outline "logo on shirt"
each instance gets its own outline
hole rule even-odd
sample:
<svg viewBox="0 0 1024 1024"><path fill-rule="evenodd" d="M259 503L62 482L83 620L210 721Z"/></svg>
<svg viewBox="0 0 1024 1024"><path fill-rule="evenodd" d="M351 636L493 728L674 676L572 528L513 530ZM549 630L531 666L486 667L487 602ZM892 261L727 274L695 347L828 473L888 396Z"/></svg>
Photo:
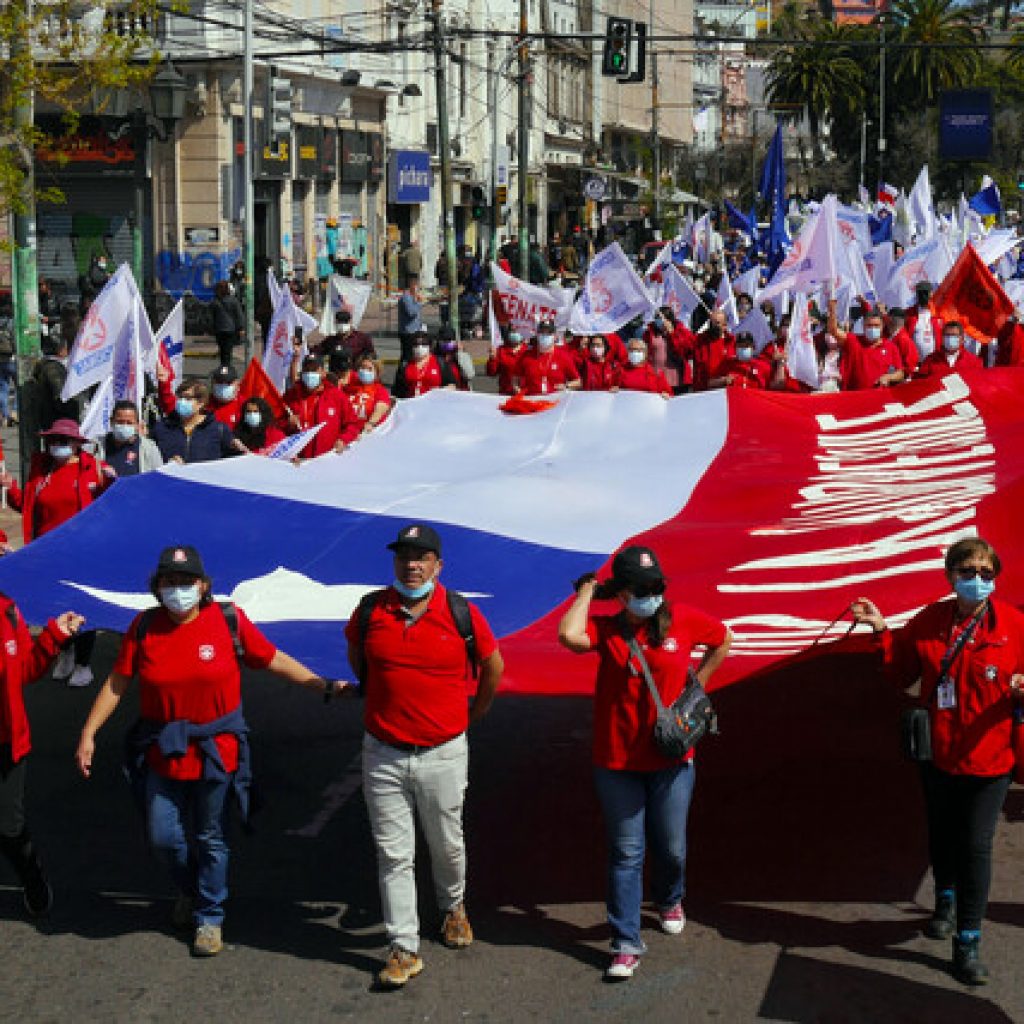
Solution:
<svg viewBox="0 0 1024 1024"><path fill-rule="evenodd" d="M213 660L215 656L215 649L213 645L207 644L199 646L198 655L201 661L208 662Z"/></svg>
<svg viewBox="0 0 1024 1024"><path fill-rule="evenodd" d="M664 640L662 646L664 650L669 653L675 653L678 649L678 642L673 638L669 637Z"/></svg>
<svg viewBox="0 0 1024 1024"><path fill-rule="evenodd" d="M994 682L998 676L998 668L994 665L987 665L985 668L985 677L987 681Z"/></svg>
<svg viewBox="0 0 1024 1024"><path fill-rule="evenodd" d="M15 640L12 639L5 642L5 649L7 654L12 657L16 656L18 652L17 644Z"/></svg>

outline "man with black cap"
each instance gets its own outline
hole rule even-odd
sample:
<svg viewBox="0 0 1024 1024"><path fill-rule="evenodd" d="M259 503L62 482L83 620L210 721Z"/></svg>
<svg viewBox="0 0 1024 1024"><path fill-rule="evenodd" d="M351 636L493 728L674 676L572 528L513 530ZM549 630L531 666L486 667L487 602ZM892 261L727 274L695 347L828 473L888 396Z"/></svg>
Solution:
<svg viewBox="0 0 1024 1024"><path fill-rule="evenodd" d="M340 452L357 439L363 427L345 393L328 380L324 372L322 358L311 353L302 360L300 378L284 394L284 400L291 413L289 422L292 434L308 430L319 424L324 424L298 456L304 459L313 458L331 451Z"/></svg>
<svg viewBox="0 0 1024 1024"><path fill-rule="evenodd" d="M936 314L931 304L932 287L930 281L922 280L915 285L915 303L906 309L905 328L912 338L917 349L919 362L936 351L941 344L943 327L943 321Z"/></svg>
<svg viewBox="0 0 1024 1024"><path fill-rule="evenodd" d="M322 340L317 351L325 359L329 359L332 353L338 351L348 351L354 363L363 353L376 352L372 336L355 328L352 322L352 313L346 309L341 309L335 315L335 332Z"/></svg>
<svg viewBox="0 0 1024 1024"><path fill-rule="evenodd" d="M394 582L387 589L367 595L346 626L349 659L364 694L363 788L377 853L379 886L389 948L387 962L377 977L382 987L397 988L422 971L414 864L417 814L430 852L434 888L443 918L442 939L451 949L467 947L474 937L464 908L466 861L462 817L468 769L467 729L487 712L494 698L504 667L493 633L478 609L437 582L442 566L440 537L430 525L418 523L404 527L389 547L394 553ZM476 695L470 706L468 696L474 670L478 671Z"/></svg>
<svg viewBox="0 0 1024 1024"><path fill-rule="evenodd" d="M232 431L237 426L241 416L242 403L238 393L238 374L232 365L222 365L211 374L211 396L206 407L216 420L227 425Z"/></svg>
<svg viewBox="0 0 1024 1024"><path fill-rule="evenodd" d="M402 360L397 367L392 392L395 397L400 398L416 397L435 389L445 387L452 388L456 386L456 380L447 361L431 353L430 338L426 328L419 328L413 336L409 361Z"/></svg>

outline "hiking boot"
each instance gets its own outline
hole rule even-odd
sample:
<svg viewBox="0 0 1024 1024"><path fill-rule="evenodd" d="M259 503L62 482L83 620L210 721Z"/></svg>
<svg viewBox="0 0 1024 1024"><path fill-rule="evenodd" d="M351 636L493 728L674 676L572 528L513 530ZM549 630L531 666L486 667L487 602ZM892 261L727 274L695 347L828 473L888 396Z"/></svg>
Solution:
<svg viewBox="0 0 1024 1024"><path fill-rule="evenodd" d="M932 916L924 927L924 932L927 937L938 940L951 938L955 930L955 895L951 893L940 893L936 898L936 905Z"/></svg>
<svg viewBox="0 0 1024 1024"><path fill-rule="evenodd" d="M196 928L192 946L192 954L197 957L213 957L223 950L222 931L220 926L210 923L203 923Z"/></svg>
<svg viewBox="0 0 1024 1024"><path fill-rule="evenodd" d="M450 948L466 948L473 942L473 933L463 904L459 904L445 915L442 927L442 935L444 944Z"/></svg>
<svg viewBox="0 0 1024 1024"><path fill-rule="evenodd" d="M378 980L381 986L387 988L400 988L423 970L423 961L417 954L409 952L394 944L390 949L385 965L378 973Z"/></svg>
<svg viewBox="0 0 1024 1024"><path fill-rule="evenodd" d="M183 893L179 893L174 902L171 913L171 924L177 930L185 931L193 928L193 898Z"/></svg>
<svg viewBox="0 0 1024 1024"><path fill-rule="evenodd" d="M613 958L605 973L605 979L617 981L630 979L640 965L640 957L633 954L618 953Z"/></svg>
<svg viewBox="0 0 1024 1024"><path fill-rule="evenodd" d="M958 938L953 938L953 973L957 980L966 985L979 986L988 983L990 976L989 971L980 960L980 936L965 940Z"/></svg>
<svg viewBox="0 0 1024 1024"><path fill-rule="evenodd" d="M662 931L667 934L674 935L681 934L684 929L686 921L685 914L681 903L678 903L673 906L665 910L659 910L659 920Z"/></svg>

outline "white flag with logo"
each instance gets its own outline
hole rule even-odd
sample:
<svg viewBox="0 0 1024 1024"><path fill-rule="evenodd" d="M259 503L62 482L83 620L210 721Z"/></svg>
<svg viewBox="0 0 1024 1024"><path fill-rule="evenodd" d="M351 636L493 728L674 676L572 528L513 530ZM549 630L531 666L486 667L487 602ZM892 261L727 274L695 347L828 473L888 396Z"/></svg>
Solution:
<svg viewBox="0 0 1024 1024"><path fill-rule="evenodd" d="M932 239L936 234L937 228L927 164L923 165L908 199L908 211L910 219L914 225L916 241L921 242Z"/></svg>
<svg viewBox="0 0 1024 1024"><path fill-rule="evenodd" d="M664 289L661 304L669 307L677 319L686 326L690 326L692 313L699 307L704 305L700 297L693 288L688 278L681 274L673 265L664 270Z"/></svg>
<svg viewBox="0 0 1024 1024"><path fill-rule="evenodd" d="M178 301L155 335L157 350L157 358L170 369L172 386L176 386L183 378L185 337L185 321L183 299Z"/></svg>
<svg viewBox="0 0 1024 1024"><path fill-rule="evenodd" d="M328 282L327 297L319 326L321 333L327 336L335 333L335 319L337 312L346 311L350 313L353 330L357 329L364 315L372 293L372 285L366 282L337 275L331 275Z"/></svg>
<svg viewBox="0 0 1024 1024"><path fill-rule="evenodd" d="M511 328L527 337L536 335L537 323L542 320L552 320L557 328L563 328L568 325L572 307L569 295L559 287L534 285L508 274L496 265L492 264L494 287L493 291L501 304L505 318Z"/></svg>
<svg viewBox="0 0 1024 1024"><path fill-rule="evenodd" d="M816 390L820 387L819 367L808 312L808 300L805 294L800 293L794 296L791 321L786 348L786 360L788 370L791 376Z"/></svg>
<svg viewBox="0 0 1024 1024"><path fill-rule="evenodd" d="M134 333L133 315L135 299L130 281L130 269L124 263L109 280L87 311L72 346L67 363L68 373L61 396L63 401L67 401L93 385L101 382L113 374L116 349L119 337L126 332Z"/></svg>
<svg viewBox="0 0 1024 1024"><path fill-rule="evenodd" d="M127 321L127 328L119 333L115 348L112 392L114 401L131 401L137 410L141 410L145 392L141 342L141 324L149 326L141 301L136 300Z"/></svg>
<svg viewBox="0 0 1024 1024"><path fill-rule="evenodd" d="M859 210L838 203L837 208L837 226L841 239L846 242L855 241L858 245L861 252L867 252L871 247L871 235L868 212L864 210Z"/></svg>
<svg viewBox="0 0 1024 1024"><path fill-rule="evenodd" d="M83 435L94 441L103 438L111 430L111 419L114 402L113 389L113 378L109 377L100 384L86 409L82 420L81 431Z"/></svg>
<svg viewBox="0 0 1024 1024"><path fill-rule="evenodd" d="M594 257L588 268L581 295L572 308L568 327L576 334L612 333L638 316L645 321L652 317L657 307L629 260L616 241Z"/></svg>
<svg viewBox="0 0 1024 1024"><path fill-rule="evenodd" d="M733 290L736 295L747 295L756 303L760 289L761 271L761 266L756 266L737 276L732 283Z"/></svg>
<svg viewBox="0 0 1024 1024"><path fill-rule="evenodd" d="M836 197L830 194L826 196L817 212L808 219L768 286L761 293L761 299L768 299L786 290L806 292L820 285L834 289L836 282L836 269L839 232L836 223Z"/></svg>
<svg viewBox="0 0 1024 1024"><path fill-rule="evenodd" d="M292 340L298 325L297 310L288 289L280 289L277 303L274 310L263 354L263 367L269 377L282 394L287 388L289 371L293 355Z"/></svg>
<svg viewBox="0 0 1024 1024"><path fill-rule="evenodd" d="M299 455L325 424L321 423L297 434L288 436L275 444L264 453L266 457L276 459L289 460Z"/></svg>
<svg viewBox="0 0 1024 1024"><path fill-rule="evenodd" d="M992 231L975 245L978 255L986 265L991 267L1013 248L1022 242L1013 229L997 229Z"/></svg>
<svg viewBox="0 0 1024 1024"><path fill-rule="evenodd" d="M737 311L733 289L727 273L722 272L715 300L715 309L725 312L728 327L733 330L739 322L739 316Z"/></svg>
<svg viewBox="0 0 1024 1024"><path fill-rule="evenodd" d="M756 306L738 323L735 332L736 336L748 332L754 339L756 352L760 353L773 338L774 334L767 318L760 308Z"/></svg>

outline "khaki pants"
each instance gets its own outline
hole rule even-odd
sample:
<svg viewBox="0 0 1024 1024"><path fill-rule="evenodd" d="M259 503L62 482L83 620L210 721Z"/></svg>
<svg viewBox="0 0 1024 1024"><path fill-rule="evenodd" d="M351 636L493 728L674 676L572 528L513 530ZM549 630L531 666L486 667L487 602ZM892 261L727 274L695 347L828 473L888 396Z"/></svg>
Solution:
<svg viewBox="0 0 1024 1024"><path fill-rule="evenodd" d="M464 901L466 865L462 815L468 774L468 743L465 733L432 750L416 753L399 751L366 733L363 744L363 790L377 853L380 894L388 942L415 954L420 943L414 861L416 842L415 818L417 814L429 849L436 902L444 914Z"/></svg>

